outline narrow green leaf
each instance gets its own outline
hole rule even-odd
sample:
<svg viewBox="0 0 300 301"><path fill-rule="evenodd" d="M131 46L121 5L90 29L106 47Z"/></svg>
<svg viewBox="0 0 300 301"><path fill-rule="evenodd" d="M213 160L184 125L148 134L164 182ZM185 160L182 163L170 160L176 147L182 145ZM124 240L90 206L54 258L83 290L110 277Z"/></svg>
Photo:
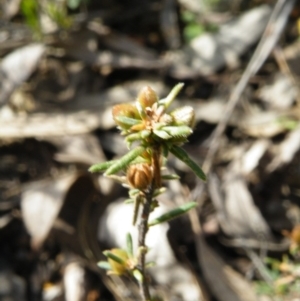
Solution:
<svg viewBox="0 0 300 301"><path fill-rule="evenodd" d="M136 119L124 116L116 116L115 119L121 123L124 124L131 126L136 125L142 122L141 121L141 120Z"/></svg>
<svg viewBox="0 0 300 301"><path fill-rule="evenodd" d="M135 269L134 268L132 275L133 273L134 278L140 283L143 283L143 276L141 272L139 270Z"/></svg>
<svg viewBox="0 0 300 301"><path fill-rule="evenodd" d="M126 238L127 248L127 252L131 258L132 256L133 258L133 246L132 237L130 233L127 233Z"/></svg>
<svg viewBox="0 0 300 301"><path fill-rule="evenodd" d="M139 189L131 188L129 191L129 196L131 197L135 196L140 193L140 190Z"/></svg>
<svg viewBox="0 0 300 301"><path fill-rule="evenodd" d="M144 139L149 137L151 135L151 131L147 130L142 130L140 133L142 138Z"/></svg>
<svg viewBox="0 0 300 301"><path fill-rule="evenodd" d="M162 139L167 140L171 138L172 138L168 133L162 130L154 130L153 133L157 136Z"/></svg>
<svg viewBox="0 0 300 301"><path fill-rule="evenodd" d="M124 204L133 204L134 202L134 200L130 198L131 199L126 199L124 202Z"/></svg>
<svg viewBox="0 0 300 301"><path fill-rule="evenodd" d="M105 261L100 261L97 263L98 267L99 267L106 270L111 270L111 266L110 266L109 262Z"/></svg>
<svg viewBox="0 0 300 301"><path fill-rule="evenodd" d="M165 122L156 122L153 128L153 130L159 130L163 127L167 125L166 124Z"/></svg>
<svg viewBox="0 0 300 301"><path fill-rule="evenodd" d="M128 134L128 129L124 129L126 130L122 129L122 127L118 126L117 125L117 129L121 130L120 135L122 135L123 136Z"/></svg>
<svg viewBox="0 0 300 301"><path fill-rule="evenodd" d="M145 148L141 146L138 147L132 150L125 155L108 168L104 175L108 176L109 175L114 174L121 170L126 168L131 162L145 151Z"/></svg>
<svg viewBox="0 0 300 301"><path fill-rule="evenodd" d="M142 138L141 135L141 133L131 133L133 134L129 134L126 138L125 141L126 139L126 143L130 143L134 141L139 140Z"/></svg>
<svg viewBox="0 0 300 301"><path fill-rule="evenodd" d="M126 144L129 150L133 142L140 140L142 140L148 137L149 136L143 136L143 132L144 132L146 131L142 131L140 132L134 133L127 135L127 137L125 139Z"/></svg>
<svg viewBox="0 0 300 301"><path fill-rule="evenodd" d="M157 189L154 191L153 197L154 196L155 197L165 192L166 190L166 188L165 187L161 187Z"/></svg>
<svg viewBox="0 0 300 301"><path fill-rule="evenodd" d="M162 175L162 179L165 180L176 180L180 179L180 176L179 176L175 174L168 174L166 175Z"/></svg>
<svg viewBox="0 0 300 301"><path fill-rule="evenodd" d="M183 88L184 84L185 83L178 83L170 92L166 98L159 100L159 105L163 105L166 108L168 108L172 102L176 97L182 88Z"/></svg>
<svg viewBox="0 0 300 301"><path fill-rule="evenodd" d="M146 268L150 268L156 266L156 263L153 261L149 261L151 262L147 262L145 266Z"/></svg>
<svg viewBox="0 0 300 301"><path fill-rule="evenodd" d="M190 202L186 204L185 204L170 211L151 221L148 225L149 227L152 226L165 222L169 221L187 212L191 209L197 206L197 203L195 202Z"/></svg>
<svg viewBox="0 0 300 301"><path fill-rule="evenodd" d="M105 170L117 162L117 160L112 160L110 161L104 162L92 165L89 169L89 172L96 173L96 172L100 172Z"/></svg>
<svg viewBox="0 0 300 301"><path fill-rule="evenodd" d="M132 225L135 225L136 223L139 211L140 205L142 201L142 197L139 195L138 194L135 198L134 203L134 208L133 212Z"/></svg>
<svg viewBox="0 0 300 301"><path fill-rule="evenodd" d="M192 170L198 177L204 181L206 181L206 176L204 172L202 170L188 155L183 149L175 145L172 145L169 150L173 154L179 159L184 162L187 166L189 166Z"/></svg>
<svg viewBox="0 0 300 301"><path fill-rule="evenodd" d="M120 184L125 185L127 184L127 181L126 176L121 176L113 174L113 175L106 176L113 180L120 183Z"/></svg>
<svg viewBox="0 0 300 301"><path fill-rule="evenodd" d="M150 161L151 160L147 159L144 158L140 156L138 157L132 161L132 164L147 163L149 163L150 165Z"/></svg>
<svg viewBox="0 0 300 301"><path fill-rule="evenodd" d="M173 137L177 138L178 137L186 137L190 135L193 131L190 127L185 125L180 125L182 126L166 126L161 129L165 131Z"/></svg>
<svg viewBox="0 0 300 301"><path fill-rule="evenodd" d="M125 261L123 259L109 251L103 251L103 254L107 257L117 262L118 263L123 265L124 263L125 265Z"/></svg>

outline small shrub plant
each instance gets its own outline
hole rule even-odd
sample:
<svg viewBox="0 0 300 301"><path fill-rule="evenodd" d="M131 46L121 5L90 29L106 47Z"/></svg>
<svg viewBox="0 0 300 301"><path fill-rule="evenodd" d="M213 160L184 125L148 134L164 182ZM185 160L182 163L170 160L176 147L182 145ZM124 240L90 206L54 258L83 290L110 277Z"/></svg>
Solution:
<svg viewBox="0 0 300 301"><path fill-rule="evenodd" d="M147 233L150 227L177 217L185 213L196 206L196 202L189 202L168 212L157 218L150 220L150 214L160 205L156 197L164 192L163 182L167 180L178 179L178 175L170 174L164 174L163 168L170 153L185 163L201 179L205 181L206 177L202 170L188 155L181 147L192 133L195 120L194 109L190 106L185 106L175 109L170 112L169 108L172 102L183 87L183 83L178 83L171 91L166 98L160 99L152 88L148 86L144 87L140 92L135 103L123 103L114 106L112 110L113 119L124 137L129 149L128 153L119 159L93 165L88 169L92 172L104 172L104 175L120 182L129 189L129 199L125 202L134 204L132 223L138 227L138 248L135 255L133 251L131 234L127 234L127 249L115 249L104 251L107 261L98 263L102 267L108 269L108 274L127 275L136 279L140 287L142 300L147 301L153 300L150 295L148 278L146 270L147 266L146 257L148 249L145 243Z"/></svg>

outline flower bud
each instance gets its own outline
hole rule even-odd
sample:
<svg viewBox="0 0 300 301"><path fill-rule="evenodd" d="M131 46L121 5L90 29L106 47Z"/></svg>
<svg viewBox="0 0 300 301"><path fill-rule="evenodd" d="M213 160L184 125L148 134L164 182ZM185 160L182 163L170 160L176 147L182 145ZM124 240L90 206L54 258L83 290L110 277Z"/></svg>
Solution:
<svg viewBox="0 0 300 301"><path fill-rule="evenodd" d="M112 109L112 113L115 123L124 129L128 129L133 125L121 121L117 118L120 117L125 117L133 119L140 119L140 117L137 109L133 104L127 103L123 103L125 104L121 104L115 105Z"/></svg>
<svg viewBox="0 0 300 301"><path fill-rule="evenodd" d="M146 189L151 183L153 178L153 174L152 169L150 164L144 163L137 163L139 164L134 164L130 165L127 171L127 179L131 186L134 188L141 189L139 190Z"/></svg>
<svg viewBox="0 0 300 301"><path fill-rule="evenodd" d="M186 125L192 128L194 126L195 120L195 113L193 108L189 106L186 106L176 109L172 112L170 114L174 119L175 126L176 125Z"/></svg>
<svg viewBox="0 0 300 301"><path fill-rule="evenodd" d="M152 107L152 105L158 101L158 98L154 90L149 86L145 86L145 87L140 90L142 91L140 91L137 99L138 101L144 109L148 107Z"/></svg>

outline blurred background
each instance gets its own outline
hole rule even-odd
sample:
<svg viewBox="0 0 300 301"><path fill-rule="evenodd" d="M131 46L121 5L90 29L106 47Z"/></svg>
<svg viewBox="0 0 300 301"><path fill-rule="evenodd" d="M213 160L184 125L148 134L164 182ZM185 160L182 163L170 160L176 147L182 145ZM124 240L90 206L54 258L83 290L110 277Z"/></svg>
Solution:
<svg viewBox="0 0 300 301"><path fill-rule="evenodd" d="M130 279L110 277L96 263L104 258L101 252L107 248L124 247L126 232L135 233L131 226L132 208L123 203L128 193L122 186L100 175L92 175L87 171L90 165L122 156L128 150L112 120L111 107L117 103L134 101L140 89L146 85L151 86L162 99L176 83L184 81L185 85L174 105L192 105L196 113L196 126L184 150L207 172L208 183L200 183L191 171L171 156L166 168L180 175L181 180L166 183L167 192L160 197L159 213L191 200L200 203L192 214L151 229L148 239L149 259L156 261L156 266L150 269L152 294L157 300L188 301L262 301L277 300L299 301L300 289L299 247L300 243L300 80L300 4L294 0L101 0L0 0L0 301L59 301L140 300L137 284Z"/></svg>

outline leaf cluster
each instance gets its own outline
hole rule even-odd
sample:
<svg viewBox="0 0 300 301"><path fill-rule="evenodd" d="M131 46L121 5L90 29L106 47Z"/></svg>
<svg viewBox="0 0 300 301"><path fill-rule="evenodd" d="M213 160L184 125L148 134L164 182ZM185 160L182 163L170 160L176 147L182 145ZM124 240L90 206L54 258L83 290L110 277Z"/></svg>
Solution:
<svg viewBox="0 0 300 301"><path fill-rule="evenodd" d="M156 94L150 87L146 87L141 90L135 104L128 103L117 105L113 107L113 117L120 130L122 135L126 136L125 140L130 148L134 141L140 144L119 159L93 165L89 170L92 172L105 172L105 176L110 176L128 168L129 165L141 162L152 164L154 153L156 149L166 158L170 152L187 165L201 179L205 181L206 177L202 170L188 155L180 146L187 141L188 136L193 132L192 128L194 124L195 115L193 108L185 106L168 113L167 110L174 99L182 88L184 84L180 83L174 87L166 98L159 100Z"/></svg>

